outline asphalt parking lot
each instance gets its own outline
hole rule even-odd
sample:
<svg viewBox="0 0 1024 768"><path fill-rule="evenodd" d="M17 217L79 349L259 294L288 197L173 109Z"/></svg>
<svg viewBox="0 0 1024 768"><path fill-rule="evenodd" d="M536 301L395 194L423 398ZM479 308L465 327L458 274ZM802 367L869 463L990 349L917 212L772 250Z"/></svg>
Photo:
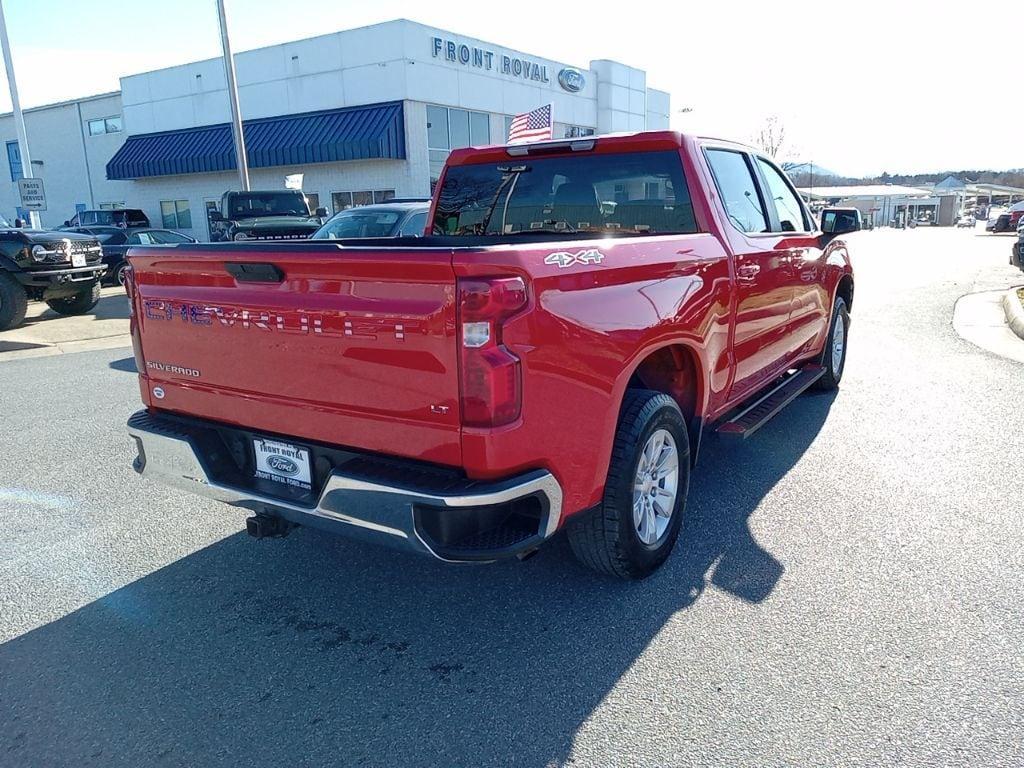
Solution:
<svg viewBox="0 0 1024 768"><path fill-rule="evenodd" d="M253 541L244 534L245 513L141 481L130 469L133 452L123 424L139 403L133 360L126 347L1 362L0 512L7 529L0 538L0 765L446 766L891 765L1019 765L1024 763L1024 467L1024 367L961 340L952 326L953 305L962 294L1024 283L1024 275L1006 265L1011 239L972 232L922 229L855 234L857 281L847 372L838 395L806 395L740 446L707 440L694 478L684 533L668 565L644 583L603 580L577 566L561 538L524 563L459 568L300 530L283 540Z"/></svg>

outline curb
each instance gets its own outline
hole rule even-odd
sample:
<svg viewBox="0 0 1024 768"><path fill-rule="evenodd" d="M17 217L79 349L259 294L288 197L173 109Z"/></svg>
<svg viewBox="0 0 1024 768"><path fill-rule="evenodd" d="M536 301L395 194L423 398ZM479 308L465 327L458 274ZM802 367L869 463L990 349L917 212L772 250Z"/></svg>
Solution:
<svg viewBox="0 0 1024 768"><path fill-rule="evenodd" d="M1024 308L1017 294L1018 287L1014 287L1003 295L1002 303L1008 325L1015 334L1022 339L1024 339Z"/></svg>
<svg viewBox="0 0 1024 768"><path fill-rule="evenodd" d="M39 343L33 348L7 351L0 354L0 364L7 362L31 358L47 357L82 352L104 350L131 346L131 334L117 334L109 336L82 340L48 343Z"/></svg>

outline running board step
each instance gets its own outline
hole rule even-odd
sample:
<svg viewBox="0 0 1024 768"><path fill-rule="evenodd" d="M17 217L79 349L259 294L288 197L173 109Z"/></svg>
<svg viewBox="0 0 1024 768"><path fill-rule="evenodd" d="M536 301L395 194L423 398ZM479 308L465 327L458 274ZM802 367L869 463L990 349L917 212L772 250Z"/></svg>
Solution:
<svg viewBox="0 0 1024 768"><path fill-rule="evenodd" d="M789 375L781 382L765 392L760 398L744 408L717 428L716 432L726 437L744 439L748 437L769 421L797 397L810 387L824 375L825 367L810 364Z"/></svg>

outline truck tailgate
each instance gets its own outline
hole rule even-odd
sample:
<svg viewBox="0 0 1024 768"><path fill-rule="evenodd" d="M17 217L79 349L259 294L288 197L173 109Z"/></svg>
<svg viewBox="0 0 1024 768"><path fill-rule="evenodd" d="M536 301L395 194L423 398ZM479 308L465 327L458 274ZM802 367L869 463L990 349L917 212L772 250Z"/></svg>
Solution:
<svg viewBox="0 0 1024 768"><path fill-rule="evenodd" d="M267 246L182 246L131 249L136 337L141 349L141 394L149 407L192 415L280 435L454 465L461 464L459 394L456 336L455 280L449 250L342 248L332 243L298 243Z"/></svg>

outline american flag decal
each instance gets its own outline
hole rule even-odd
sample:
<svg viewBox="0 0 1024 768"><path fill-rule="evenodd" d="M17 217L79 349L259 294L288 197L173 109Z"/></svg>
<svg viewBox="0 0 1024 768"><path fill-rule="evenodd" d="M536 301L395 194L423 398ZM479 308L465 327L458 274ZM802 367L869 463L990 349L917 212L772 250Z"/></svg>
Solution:
<svg viewBox="0 0 1024 768"><path fill-rule="evenodd" d="M549 139L553 137L552 122L552 105L548 104L533 110L529 112L515 115L510 126L508 140L509 144Z"/></svg>

